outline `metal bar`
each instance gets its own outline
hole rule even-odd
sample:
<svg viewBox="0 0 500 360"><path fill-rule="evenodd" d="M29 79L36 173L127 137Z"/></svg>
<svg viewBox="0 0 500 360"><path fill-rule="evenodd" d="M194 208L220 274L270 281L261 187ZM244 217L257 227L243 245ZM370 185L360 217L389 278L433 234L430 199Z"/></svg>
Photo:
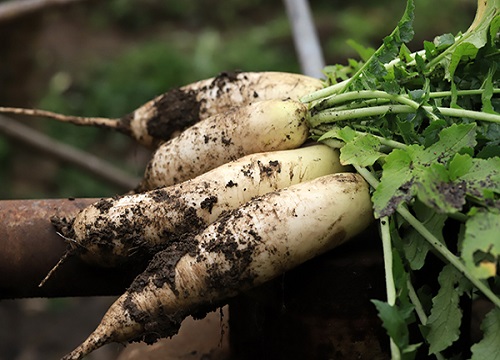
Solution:
<svg viewBox="0 0 500 360"><path fill-rule="evenodd" d="M284 0L285 5L292 31L295 46L299 59L302 71L306 75L321 78L323 77L322 69L325 67L324 59L320 43L318 38L310 8L307 0Z"/></svg>
<svg viewBox="0 0 500 360"><path fill-rule="evenodd" d="M41 288L37 286L48 272L58 261L66 249L66 243L56 232L49 219L55 215L69 217L98 199L87 199L15 200L8 200L0 201L0 299L12 298L37 297L89 296L100 295L120 295L140 269L129 268L117 269L106 269L93 267L84 263L76 257L68 259Z"/></svg>

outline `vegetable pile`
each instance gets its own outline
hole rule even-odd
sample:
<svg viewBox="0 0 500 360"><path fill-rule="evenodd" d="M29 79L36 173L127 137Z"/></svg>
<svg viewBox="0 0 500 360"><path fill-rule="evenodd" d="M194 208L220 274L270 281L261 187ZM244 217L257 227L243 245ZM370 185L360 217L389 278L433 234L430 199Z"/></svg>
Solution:
<svg viewBox="0 0 500 360"><path fill-rule="evenodd" d="M47 116L70 122L115 128L156 149L141 184L130 193L93 204L71 219L54 219L54 224L69 244L68 255L76 255L95 265L112 266L135 261L149 261L146 269L114 303L90 338L63 359L79 359L108 342L145 341L149 343L175 334L185 316L210 311L242 291L257 286L338 245L364 230L374 219L378 221L383 248L388 301L372 300L388 334L392 359L411 359L423 355L444 358L500 359L500 304L499 271L500 235L500 0L479 0L476 16L469 29L456 35L445 34L423 44L423 49L414 53L405 45L413 38L413 0L408 0L406 10L397 26L377 50L357 46L361 59L325 68L325 82L290 73L237 73L197 82L158 97L122 119L90 120L34 110L0 108L0 112L20 113ZM482 322L483 338L465 354L454 353L453 345L460 337L465 300L485 299L492 307ZM191 114L186 122L179 121L180 109Z"/></svg>

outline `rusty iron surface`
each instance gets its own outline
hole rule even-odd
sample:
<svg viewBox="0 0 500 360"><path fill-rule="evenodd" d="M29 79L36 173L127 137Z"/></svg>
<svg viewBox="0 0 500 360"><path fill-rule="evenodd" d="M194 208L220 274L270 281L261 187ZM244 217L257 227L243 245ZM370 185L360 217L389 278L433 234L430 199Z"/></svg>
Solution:
<svg viewBox="0 0 500 360"><path fill-rule="evenodd" d="M106 269L93 267L84 263L76 257L68 259L52 276L43 287L37 286L66 251L66 243L56 232L50 221L51 216L61 216L70 217L86 206L98 199L87 199L9 200L0 201L0 299L12 298L39 297L89 296L100 295L118 295L124 291L137 271L133 269Z"/></svg>

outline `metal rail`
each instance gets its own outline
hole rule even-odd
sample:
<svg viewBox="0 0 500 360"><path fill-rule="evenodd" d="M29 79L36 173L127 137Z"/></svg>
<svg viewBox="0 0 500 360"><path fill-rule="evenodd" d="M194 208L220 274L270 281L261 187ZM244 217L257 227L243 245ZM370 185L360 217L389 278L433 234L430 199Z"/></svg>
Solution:
<svg viewBox="0 0 500 360"><path fill-rule="evenodd" d="M75 296L118 295L122 293L140 269L127 268L117 269L106 269L89 266L77 258L69 258L42 287L37 286L66 251L66 243L56 232L49 219L55 215L69 217L98 199L88 199L14 200L6 200L0 201L0 299L32 297L58 297Z"/></svg>

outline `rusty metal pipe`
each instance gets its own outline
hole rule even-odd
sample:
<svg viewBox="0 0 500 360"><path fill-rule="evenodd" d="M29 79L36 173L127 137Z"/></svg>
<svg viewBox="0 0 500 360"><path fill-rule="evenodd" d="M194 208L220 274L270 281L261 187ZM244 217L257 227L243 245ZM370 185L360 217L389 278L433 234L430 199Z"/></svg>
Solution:
<svg viewBox="0 0 500 360"><path fill-rule="evenodd" d="M53 215L70 217L86 206L99 199L85 199L14 200L6 200L0 201L0 299L31 297L54 297L108 295L119 295L124 291L139 269L126 268L120 269L106 269L93 267L74 257L67 260L42 287L37 286L66 251L66 243L56 232L50 221Z"/></svg>

